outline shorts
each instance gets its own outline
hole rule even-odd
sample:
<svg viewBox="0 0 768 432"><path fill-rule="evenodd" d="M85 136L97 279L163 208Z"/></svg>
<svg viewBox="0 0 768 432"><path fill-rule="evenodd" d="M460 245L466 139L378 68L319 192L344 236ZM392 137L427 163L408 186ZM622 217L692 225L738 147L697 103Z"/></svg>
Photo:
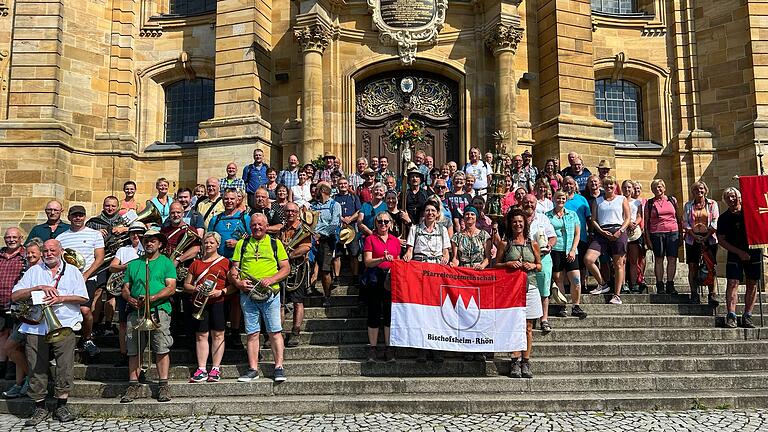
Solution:
<svg viewBox="0 0 768 432"><path fill-rule="evenodd" d="M224 302L220 302L211 304L207 304L201 317L201 321L193 318L196 333L206 333L211 330L216 331L224 331L226 327L226 318ZM192 314L196 313L197 309L190 303Z"/></svg>
<svg viewBox="0 0 768 432"><path fill-rule="evenodd" d="M91 308L94 300L94 295L97 289L105 286L108 280L110 273L106 271L102 271L93 278L86 281L85 283L88 294L88 300L79 305L83 307Z"/></svg>
<svg viewBox="0 0 768 432"><path fill-rule="evenodd" d="M247 293L240 292L240 303L245 323L246 334L250 335L261 331L260 321L263 319L267 333L277 333L282 331L280 315L280 295L272 295L268 300L261 302L256 302L250 299Z"/></svg>
<svg viewBox="0 0 768 432"><path fill-rule="evenodd" d="M552 276L552 258L549 253L541 258L542 269L540 272L536 272L536 284L541 297L549 297L550 295Z"/></svg>
<svg viewBox="0 0 768 432"><path fill-rule="evenodd" d="M349 256L356 257L360 252L360 239L357 235L350 243L345 245L340 241L336 243L335 250L335 257L345 256Z"/></svg>
<svg viewBox="0 0 768 432"><path fill-rule="evenodd" d="M149 344L152 352L160 355L168 353L173 343L173 339L170 332L170 325L171 319L169 314L163 310L157 310L157 316L159 324L159 329L150 332L150 339ZM138 314L134 311L128 315L126 340L127 356L135 356L140 354L138 344L140 341L142 353L146 348L147 342L147 332L141 332L132 329L137 325L138 319Z"/></svg>
<svg viewBox="0 0 768 432"><path fill-rule="evenodd" d="M16 323L13 327L13 328L9 336L9 339L23 346L26 342L26 334L22 333L19 331L21 324L22 323Z"/></svg>
<svg viewBox="0 0 768 432"><path fill-rule="evenodd" d="M628 238L626 232L614 241L612 241L600 234L596 234L594 239L589 246L589 249L597 251L602 255L610 254L610 256L621 255L626 255Z"/></svg>
<svg viewBox="0 0 768 432"><path fill-rule="evenodd" d="M579 269L584 275L586 270L586 265L584 261L584 257L586 256L586 253L589 248L589 242L585 241L580 241L577 247L578 253L577 262L578 260Z"/></svg>
<svg viewBox="0 0 768 432"><path fill-rule="evenodd" d="M116 299L116 306L115 308L118 313L118 323L126 323L128 315L127 307L128 303L124 300L122 296L118 296Z"/></svg>
<svg viewBox="0 0 768 432"><path fill-rule="evenodd" d="M8 330L12 330L14 326L15 322L14 318L11 314L4 311L0 310L0 331Z"/></svg>
<svg viewBox="0 0 768 432"><path fill-rule="evenodd" d="M319 271L326 272L332 272L332 261L336 244L335 237L332 236L328 237L323 236L316 245L317 251L315 258L318 265Z"/></svg>
<svg viewBox="0 0 768 432"><path fill-rule="evenodd" d="M729 252L728 254L726 266L726 278L729 280L737 280L741 281L744 276L747 280L756 281L760 279L761 268L762 250L760 249L748 251L750 258L749 262L740 261L737 256Z"/></svg>
<svg viewBox="0 0 768 432"><path fill-rule="evenodd" d="M567 253L564 251L555 251L553 250L550 254L552 258L552 272L560 272L565 271L567 272L579 270L580 266L580 256L576 255L574 262L568 262L567 257Z"/></svg>
<svg viewBox="0 0 768 432"><path fill-rule="evenodd" d="M667 232L663 233L650 233L649 235L651 243L651 247L655 258L666 257L677 258L679 254L678 250L680 237L678 232Z"/></svg>
<svg viewBox="0 0 768 432"><path fill-rule="evenodd" d="M303 303L309 283L310 274L310 267L309 263L295 263L291 262L291 272L295 272L295 274L290 276L281 282L281 303ZM298 287L290 291L285 288L288 283L299 285Z"/></svg>
<svg viewBox="0 0 768 432"><path fill-rule="evenodd" d="M281 303L286 304L290 303L297 304L303 304L304 300L306 296L306 285L304 284L299 287L291 291L288 291L284 288L281 289Z"/></svg>
<svg viewBox="0 0 768 432"><path fill-rule="evenodd" d="M697 242L693 244L685 243L686 263L689 264L696 264L698 265L701 259L702 251L702 244ZM709 251L711 257L716 263L717 252L718 248L718 244L713 244L711 245L707 245L706 247Z"/></svg>

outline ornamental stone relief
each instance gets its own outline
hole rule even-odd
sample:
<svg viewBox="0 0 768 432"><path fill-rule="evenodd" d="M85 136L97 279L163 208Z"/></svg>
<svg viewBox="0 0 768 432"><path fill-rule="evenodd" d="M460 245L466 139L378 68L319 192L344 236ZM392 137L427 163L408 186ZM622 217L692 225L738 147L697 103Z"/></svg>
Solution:
<svg viewBox="0 0 768 432"><path fill-rule="evenodd" d="M445 83L428 77L415 77L410 76L402 78L389 77L367 83L357 97L357 118L382 118L399 113L406 109L410 111L424 114L434 118L451 118L455 116L456 110L456 101L449 86Z"/></svg>
<svg viewBox="0 0 768 432"><path fill-rule="evenodd" d="M438 33L443 27L448 6L448 0L367 0L369 10L372 14L374 28L380 32L380 40L382 44L389 46L397 46L399 56L403 65L411 65L415 59L418 44L425 44L432 45L436 43Z"/></svg>

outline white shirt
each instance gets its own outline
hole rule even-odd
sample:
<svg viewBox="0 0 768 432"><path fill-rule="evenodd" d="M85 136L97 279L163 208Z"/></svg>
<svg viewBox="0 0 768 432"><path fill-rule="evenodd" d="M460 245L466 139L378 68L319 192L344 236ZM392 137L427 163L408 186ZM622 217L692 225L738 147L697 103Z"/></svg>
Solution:
<svg viewBox="0 0 768 432"><path fill-rule="evenodd" d="M542 201L538 201L537 199L537 203L535 211L538 213L544 214L549 211L553 210L554 206L553 202L548 198L544 198L544 200Z"/></svg>
<svg viewBox="0 0 768 432"><path fill-rule="evenodd" d="M537 241L540 247L547 246L548 238L552 237L556 237L556 233L552 224L548 217L541 213L535 212L534 217L530 225L529 238L532 241Z"/></svg>
<svg viewBox="0 0 768 432"><path fill-rule="evenodd" d="M610 201L601 196L596 198L597 214L597 218L598 222L601 227L608 225L621 225L624 223L623 210L623 203L626 198L622 195L614 195L614 198Z"/></svg>
<svg viewBox="0 0 768 432"><path fill-rule="evenodd" d="M311 186L309 182L305 182L304 186L296 185L290 188L293 195L293 200L299 207L303 206L309 209L310 205L310 201L312 200L311 191Z"/></svg>
<svg viewBox="0 0 768 432"><path fill-rule="evenodd" d="M70 295L78 296L88 299L88 294L83 277L76 267L67 264L62 260L59 271L63 271L56 287L61 296ZM53 286L55 278L51 271L41 259L39 264L29 268L21 279L14 287L12 292L41 285ZM52 306L53 310L63 327L73 328L83 320L78 303L63 303ZM47 323L43 319L40 324L32 325L25 323L21 324L19 331L24 334L45 335L48 331Z"/></svg>
<svg viewBox="0 0 768 432"><path fill-rule="evenodd" d="M95 248L105 248L103 236L99 231L86 227L74 233L71 229L61 234L56 238L61 244L63 249L72 248L81 254L85 260L85 264L83 271L87 270L93 263L95 259ZM89 280L93 280L97 277L93 275Z"/></svg>
<svg viewBox="0 0 768 432"><path fill-rule="evenodd" d="M446 227L436 223L432 232L427 232L424 223L417 225L413 225L410 229L407 241L407 246L413 246L413 255L423 255L429 258L442 258L443 250L451 247L450 239Z"/></svg>
<svg viewBox="0 0 768 432"><path fill-rule="evenodd" d="M116 253L115 252L115 257L119 260L120 264L126 264L131 261L139 258L139 254L144 252L143 246L140 241L136 249L131 245L120 247Z"/></svg>
<svg viewBox="0 0 768 432"><path fill-rule="evenodd" d="M465 166L464 170L466 174L471 174L475 177L475 181L473 184L473 189L476 190L482 189L486 189L488 185L487 186L488 175L493 174L492 168L488 164L481 160L480 160L475 164L468 162Z"/></svg>
<svg viewBox="0 0 768 432"><path fill-rule="evenodd" d="M631 219L630 219L632 223L636 223L638 212L642 207L642 200L638 199L629 199L630 213Z"/></svg>

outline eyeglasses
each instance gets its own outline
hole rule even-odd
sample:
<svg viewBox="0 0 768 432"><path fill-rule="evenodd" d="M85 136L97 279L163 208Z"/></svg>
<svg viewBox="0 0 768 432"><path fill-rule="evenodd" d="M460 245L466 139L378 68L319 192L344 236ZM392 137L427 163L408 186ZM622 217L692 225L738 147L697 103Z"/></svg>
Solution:
<svg viewBox="0 0 768 432"><path fill-rule="evenodd" d="M63 210L58 209L46 208L45 211L48 212L59 213Z"/></svg>
<svg viewBox="0 0 768 432"><path fill-rule="evenodd" d="M287 209L286 208L285 213L298 213L298 211L297 210Z"/></svg>
<svg viewBox="0 0 768 432"><path fill-rule="evenodd" d="M378 220L376 221L378 224L387 225L392 221L388 220Z"/></svg>
<svg viewBox="0 0 768 432"><path fill-rule="evenodd" d="M445 186L438 185L433 188L437 189L447 189L447 187Z"/></svg>

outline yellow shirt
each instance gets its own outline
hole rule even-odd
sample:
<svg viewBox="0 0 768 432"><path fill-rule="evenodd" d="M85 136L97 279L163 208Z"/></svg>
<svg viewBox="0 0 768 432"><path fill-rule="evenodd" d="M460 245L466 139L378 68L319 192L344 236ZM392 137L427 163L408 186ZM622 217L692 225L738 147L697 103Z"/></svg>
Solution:
<svg viewBox="0 0 768 432"><path fill-rule="evenodd" d="M259 241L249 237L242 258L241 256L242 246L245 239L242 239L237 242L232 260L240 263L240 278L260 279L273 276L278 272L278 261L288 260L288 256L283 244L280 240L275 240L277 248L277 262L275 259L275 254L272 248L270 236L266 235ZM274 292L279 290L279 284L276 283L270 286Z"/></svg>

